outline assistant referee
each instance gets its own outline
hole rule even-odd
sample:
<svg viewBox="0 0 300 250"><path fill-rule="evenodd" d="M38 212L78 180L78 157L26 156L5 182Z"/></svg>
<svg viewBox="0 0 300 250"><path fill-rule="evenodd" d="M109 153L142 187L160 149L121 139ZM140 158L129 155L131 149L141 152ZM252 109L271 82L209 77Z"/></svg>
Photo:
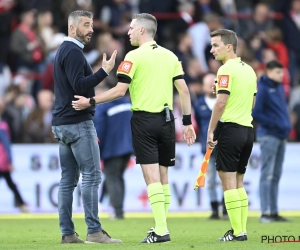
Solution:
<svg viewBox="0 0 300 250"><path fill-rule="evenodd" d="M168 182L168 166L175 166L175 130L174 117L172 113L173 105L173 84L179 92L182 108L184 129L183 130L183 137L189 146L195 142L196 136L191 121L191 103L189 91L183 77L184 73L181 64L176 56L170 51L158 45L153 39L157 29L157 22L155 17L146 13L134 15L128 33L132 45L140 47L126 54L124 61L119 65L117 73L118 77L118 84L113 88L92 98L88 99L80 96L74 96L80 100L72 102L73 107L77 110L81 110L87 108L92 105L110 101L123 96L129 87L132 104L133 115L131 121L133 145L136 157L136 162L141 165L142 170L147 187L148 195L151 205L155 221L155 228L151 228L148 232L148 236L140 242L143 243L158 243L170 241L170 235L167 226L166 219L171 198L170 189Z"/></svg>
<svg viewBox="0 0 300 250"><path fill-rule="evenodd" d="M247 236L246 227L248 211L248 198L243 185L244 176L253 145L254 138L251 113L255 103L256 87L257 78L254 70L236 55L237 43L238 39L234 31L223 29L211 32L211 52L216 60L222 61L223 65L219 69L217 74L216 85L217 99L212 114L208 130L207 147L215 147L216 161L216 168L222 183L226 208L230 219L232 229L225 233L224 237L217 239L221 241L230 241L235 240L242 241L247 240Z"/></svg>

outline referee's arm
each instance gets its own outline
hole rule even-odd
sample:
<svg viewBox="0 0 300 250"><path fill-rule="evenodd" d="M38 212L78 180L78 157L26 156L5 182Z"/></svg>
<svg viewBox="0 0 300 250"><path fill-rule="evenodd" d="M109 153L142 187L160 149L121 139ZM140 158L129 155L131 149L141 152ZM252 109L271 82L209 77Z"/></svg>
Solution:
<svg viewBox="0 0 300 250"><path fill-rule="evenodd" d="M174 82L174 84L179 94L182 108L182 114L185 115L190 115L191 113L191 103L190 94L187 86L184 79L176 79Z"/></svg>
<svg viewBox="0 0 300 250"><path fill-rule="evenodd" d="M217 95L217 99L214 107L212 113L208 129L208 132L213 132L215 129L219 120L220 120L224 111L227 101L229 97L229 94L225 93L220 93Z"/></svg>
<svg viewBox="0 0 300 250"><path fill-rule="evenodd" d="M213 133L216 127L218 122L221 118L223 113L226 106L227 101L229 97L229 94L227 93L218 93L216 102L214 107L212 113L208 129L207 136L207 147L214 148L217 143L217 141L214 141L213 138Z"/></svg>
<svg viewBox="0 0 300 250"><path fill-rule="evenodd" d="M125 95L128 88L129 88L129 84L127 83L118 82L118 84L114 87L106 91L95 96L94 97L96 104L98 104L112 101L121 97ZM75 101L72 101L72 107L76 110L83 110L91 106L90 102L89 104L90 98L86 98L82 96L77 95L73 96L79 100Z"/></svg>

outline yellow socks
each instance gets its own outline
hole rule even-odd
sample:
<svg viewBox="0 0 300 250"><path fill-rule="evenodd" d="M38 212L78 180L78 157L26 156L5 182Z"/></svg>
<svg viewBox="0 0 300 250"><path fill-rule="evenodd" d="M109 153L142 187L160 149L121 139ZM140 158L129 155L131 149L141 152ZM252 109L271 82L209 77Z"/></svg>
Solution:
<svg viewBox="0 0 300 250"><path fill-rule="evenodd" d="M236 236L240 234L242 231L241 212L241 202L239 194L237 190L238 189L229 189L231 190L227 190L224 192L224 196L225 204L232 227L234 231L234 235Z"/></svg>
<svg viewBox="0 0 300 250"><path fill-rule="evenodd" d="M165 196L165 206L164 204L165 211L165 215L167 219L167 217L169 208L171 199L170 187L169 184L164 184L163 186L162 184L164 194Z"/></svg>
<svg viewBox="0 0 300 250"><path fill-rule="evenodd" d="M244 187L237 189L241 202L241 219L242 231L245 232L246 232L246 228L248 213L248 197L246 192L244 188Z"/></svg>
<svg viewBox="0 0 300 250"><path fill-rule="evenodd" d="M153 183L149 184L147 188L148 192L148 195L154 217L155 223L155 233L159 235L163 235L167 231L167 227L165 211L165 197L162 185L160 182L156 182L158 183Z"/></svg>

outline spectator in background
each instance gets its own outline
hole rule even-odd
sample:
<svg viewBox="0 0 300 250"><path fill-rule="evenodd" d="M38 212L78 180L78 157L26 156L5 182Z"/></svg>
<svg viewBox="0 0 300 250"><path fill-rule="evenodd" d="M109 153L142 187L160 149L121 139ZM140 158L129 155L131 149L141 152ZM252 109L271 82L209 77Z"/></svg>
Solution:
<svg viewBox="0 0 300 250"><path fill-rule="evenodd" d="M196 0L195 2L194 0L195 9L195 13L194 18L196 22L203 21L204 15L209 13L210 14L215 14L219 16L220 17L224 16L224 14L220 4L218 0Z"/></svg>
<svg viewBox="0 0 300 250"><path fill-rule="evenodd" d="M188 1L184 1L180 3L178 8L179 16L179 17L175 19L172 23L172 26L173 34L177 34L186 33L186 32L188 29L190 27L195 23L193 19L195 8L192 2Z"/></svg>
<svg viewBox="0 0 300 250"><path fill-rule="evenodd" d="M290 89L291 85L290 80L290 75L288 70L289 66L289 55L288 50L285 44L283 43L282 39L282 33L280 29L278 28L274 28L270 30L267 30L265 34L262 31L261 36L262 38L266 44L268 48L274 51L276 55L277 60L282 64L284 68L284 72L283 85L284 91L287 98L288 100L290 93Z"/></svg>
<svg viewBox="0 0 300 250"><path fill-rule="evenodd" d="M51 113L53 108L54 96L53 92L49 90L45 89L39 92L37 98L37 102L38 104L36 108L32 110L25 122L23 133L23 143L55 143L58 141L54 137L51 128L51 123L52 115Z"/></svg>
<svg viewBox="0 0 300 250"><path fill-rule="evenodd" d="M284 42L288 49L289 53L289 70L291 77L291 86L294 87L299 83L297 81L299 72L300 62L300 20L300 0L286 0L284 1L278 1L278 6L277 10L283 13L283 18L280 23L280 26L283 33Z"/></svg>
<svg viewBox="0 0 300 250"><path fill-rule="evenodd" d="M37 64L43 60L43 54L40 41L38 40L33 27L35 23L35 17L36 11L32 9L31 10L25 11L21 14L20 19L21 17L21 22L17 28L13 33L11 39L11 50L14 54L15 68L16 71L20 71L25 70L26 72L31 71L35 71L37 68Z"/></svg>
<svg viewBox="0 0 300 250"><path fill-rule="evenodd" d="M51 49L50 50L45 60L45 70L42 79L42 83L43 89L48 89L52 91L53 93L54 89L54 84L53 71L53 67L55 56L59 47L63 41L66 35L62 33L57 33L53 35L49 49Z"/></svg>
<svg viewBox="0 0 300 250"><path fill-rule="evenodd" d="M289 109L292 110L294 109L295 105L299 104L300 102L300 82L299 80L299 84L292 89L289 101ZM300 77L299 75L299 79L300 81Z"/></svg>
<svg viewBox="0 0 300 250"><path fill-rule="evenodd" d="M250 35L247 40L248 44L248 46L247 46L253 56L253 58L257 63L258 64L262 64L263 60L263 50L265 47L261 38L260 34L256 33L255 33L251 35Z"/></svg>
<svg viewBox="0 0 300 250"><path fill-rule="evenodd" d="M218 15L211 13L207 13L203 18L204 21L195 24L188 29L188 31L191 36L193 41L193 45L192 50L194 56L196 56L199 61L203 75L204 74L208 72L207 58L209 57L210 39L210 32L214 30L216 30L223 27L219 17Z"/></svg>
<svg viewBox="0 0 300 250"><path fill-rule="evenodd" d="M132 114L130 101L128 97L124 96L114 101L102 104L103 105L97 105L94 122L98 137L100 141L99 145L101 154L101 158L104 162L104 169L106 189L110 198L110 203L114 209L113 219L124 219L124 212L123 208L125 193L125 185L123 176L131 155L133 154L132 141L130 122Z"/></svg>
<svg viewBox="0 0 300 250"><path fill-rule="evenodd" d="M8 47L11 33L11 27L13 22L14 12L13 14L13 9L17 1L13 0L1 0L0 3L0 54L0 64L1 62L4 64L8 63L8 57L9 51L7 47Z"/></svg>
<svg viewBox="0 0 300 250"><path fill-rule="evenodd" d="M222 24L223 22L225 28L228 28L234 30L238 30L239 26L239 21L237 15L237 11L236 4L234 0L218 0L219 3L223 13L224 13L225 17L223 18L222 19Z"/></svg>
<svg viewBox="0 0 300 250"><path fill-rule="evenodd" d="M199 97L194 105L195 116L199 130L199 135L201 146L201 151L204 156L206 152L206 146L207 132L213 108L215 104L216 100L216 96L213 92L213 86L215 83L216 75L212 74L206 74L203 79L203 92L204 94ZM206 178L207 186L211 207L212 213L209 219L220 219L219 214L219 204L217 192L218 183L217 182L217 172L215 164L215 155L214 150L211 155L208 168ZM222 219L228 219L228 216L224 201L224 199L222 199L223 214Z"/></svg>
<svg viewBox="0 0 300 250"><path fill-rule="evenodd" d="M210 73L217 74L217 72L220 66L222 66L222 63L219 61L213 59L215 58L211 57L207 59L209 60L208 61L209 71Z"/></svg>
<svg viewBox="0 0 300 250"><path fill-rule="evenodd" d="M274 29L267 30L266 33L261 32L261 37L266 44L268 48L272 49L276 54L277 56L278 61L282 64L284 68L288 68L289 66L289 59L288 50L286 46L283 42L283 39L281 30L278 28L272 28Z"/></svg>
<svg viewBox="0 0 300 250"><path fill-rule="evenodd" d="M291 114L291 121L295 135L294 136L294 140L298 142L300 142L300 102L293 107Z"/></svg>
<svg viewBox="0 0 300 250"><path fill-rule="evenodd" d="M111 33L115 38L123 40L128 31L132 13L131 6L127 1L128 0L112 0L111 2L106 5L103 6L100 13L98 19L103 23L102 27L104 31L107 31Z"/></svg>
<svg viewBox="0 0 300 250"><path fill-rule="evenodd" d="M247 39L253 34L260 33L273 28L274 26L274 22L272 18L269 17L271 17L271 13L267 4L261 2L255 5L253 13L252 18L248 20L245 22L246 26L243 30L240 30L240 36L245 39Z"/></svg>
<svg viewBox="0 0 300 250"><path fill-rule="evenodd" d="M187 62L187 68L185 72L184 78L189 89L191 93L192 102L194 100L201 94L202 90L202 76L203 72L200 64L197 58L193 57L191 58L189 58Z"/></svg>
<svg viewBox="0 0 300 250"><path fill-rule="evenodd" d="M11 83L12 79L12 75L11 72L10 67L0 60L0 98L3 98L7 88Z"/></svg>
<svg viewBox="0 0 300 250"><path fill-rule="evenodd" d="M178 39L176 47L174 51L175 55L178 57L179 61L181 61L184 72L186 72L188 66L188 62L193 56L192 51L192 47L193 41L191 36L189 33L185 32L186 33L180 33L177 35L177 39Z"/></svg>
<svg viewBox="0 0 300 250"><path fill-rule="evenodd" d="M112 0L103 6L96 21L94 21L96 29L100 23L104 32L110 32L114 38L120 41L123 45L126 52L132 49L132 47L129 42L127 38L127 32L129 28L130 23L132 14L132 9L130 5L127 0Z"/></svg>
<svg viewBox="0 0 300 250"><path fill-rule="evenodd" d="M290 118L282 84L283 76L283 65L279 62L274 60L266 63L266 75L262 76L258 83L258 88L259 90L256 97L256 103L253 112L253 118L258 123L257 132L257 139L260 145L261 153L261 166L260 189L261 215L260 222L265 223L276 221L286 221L288 220L278 215L278 203L277 205L279 186L279 181L281 176L285 151L286 141L289 135L291 128Z"/></svg>
<svg viewBox="0 0 300 250"><path fill-rule="evenodd" d="M37 20L37 28L36 30L37 34L40 38L44 46L45 54L47 55L50 50L51 50L52 42L55 32L55 30L53 27L53 17L52 12L48 10L49 11L45 11L38 13Z"/></svg>
<svg viewBox="0 0 300 250"><path fill-rule="evenodd" d="M13 33L11 39L11 50L14 55L14 66L13 70L22 73L41 73L42 70L41 65L44 58L44 54L42 48L42 43L38 38L33 28L36 20L35 13L36 15L36 10L33 9L25 11L21 14L21 22L17 28ZM32 86L31 93L36 100L37 92L41 89L42 85L41 81L37 80L39 78L34 76L35 79Z"/></svg>
<svg viewBox="0 0 300 250"><path fill-rule="evenodd" d="M6 104L6 108L3 117L7 122L9 126L11 133L11 139L13 143L18 143L22 142L23 129L22 131L24 122L27 118L32 109L35 107L35 102L32 96L27 93L29 81L24 75L16 75L13 79L12 84L8 88L4 97L5 102Z"/></svg>
<svg viewBox="0 0 300 250"><path fill-rule="evenodd" d="M5 108L5 104L3 100L4 99L0 99L0 179L1 177L5 178L6 182L8 186L14 194L15 202L16 206L19 207L21 212L28 212L28 207L27 205L22 198L18 189L16 185L13 181L11 175L11 171L15 170L14 169L12 162L12 158L10 136L9 128L6 122L2 120L2 114Z"/></svg>

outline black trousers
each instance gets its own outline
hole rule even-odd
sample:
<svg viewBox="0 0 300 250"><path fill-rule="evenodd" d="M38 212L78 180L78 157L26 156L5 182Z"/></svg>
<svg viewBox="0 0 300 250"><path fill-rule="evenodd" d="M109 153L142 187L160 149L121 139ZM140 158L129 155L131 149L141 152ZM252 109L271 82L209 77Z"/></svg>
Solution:
<svg viewBox="0 0 300 250"><path fill-rule="evenodd" d="M18 190L16 185L13 181L11 177L11 173L9 172L4 172L0 171L0 178L3 177L4 177L6 181L8 186L12 191L14 193L15 203L16 206L20 206L25 204L21 196L19 191Z"/></svg>
<svg viewBox="0 0 300 250"><path fill-rule="evenodd" d="M103 171L105 175L105 186L107 190L108 194L110 198L110 202L115 211L115 216L121 218L123 218L124 215L123 206L125 194L125 185L123 175L125 171L129 161L131 154L127 154L127 155L111 158L107 160L104 160L104 169Z"/></svg>

